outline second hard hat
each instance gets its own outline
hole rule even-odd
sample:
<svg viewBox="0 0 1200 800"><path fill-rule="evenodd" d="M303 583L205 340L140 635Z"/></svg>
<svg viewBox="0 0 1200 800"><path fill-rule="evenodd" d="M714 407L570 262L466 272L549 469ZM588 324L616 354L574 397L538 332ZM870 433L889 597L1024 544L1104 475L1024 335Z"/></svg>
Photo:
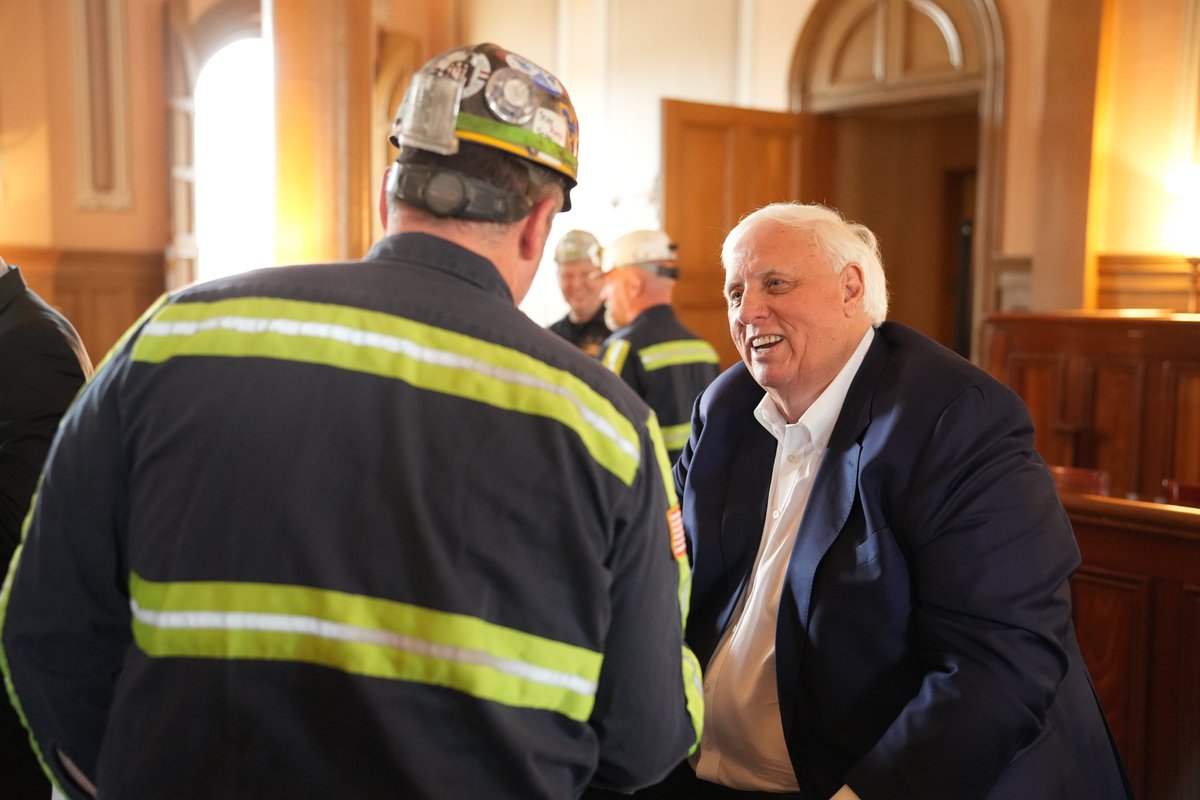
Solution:
<svg viewBox="0 0 1200 800"><path fill-rule="evenodd" d="M575 261L587 260L595 267L601 267L601 248L598 240L594 235L586 231L577 229L569 231L559 241L555 249L554 258L559 265Z"/></svg>

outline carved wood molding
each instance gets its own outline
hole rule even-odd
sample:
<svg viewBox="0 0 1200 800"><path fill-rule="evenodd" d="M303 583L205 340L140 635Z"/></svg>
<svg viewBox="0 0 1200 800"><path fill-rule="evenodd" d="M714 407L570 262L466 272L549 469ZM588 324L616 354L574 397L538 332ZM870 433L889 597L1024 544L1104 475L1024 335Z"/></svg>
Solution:
<svg viewBox="0 0 1200 800"><path fill-rule="evenodd" d="M964 3L947 0L840 0L836 3L824 3L815 9L805 30L820 30L820 36L811 38L796 54L805 62L800 68L804 110L817 112L910 100L921 100L978 94L984 85L984 47L972 10Z"/></svg>
<svg viewBox="0 0 1200 800"><path fill-rule="evenodd" d="M74 83L75 113L79 134L76 138L76 205L82 209L125 210L133 204L130 186L128 76L125 54L127 50L123 1L119 0L71 0L69 7L72 39L71 55Z"/></svg>
<svg viewBox="0 0 1200 800"><path fill-rule="evenodd" d="M1168 254L1101 254L1098 258L1098 308L1157 308L1188 312L1190 295L1193 290L1193 277L1191 265L1184 256Z"/></svg>

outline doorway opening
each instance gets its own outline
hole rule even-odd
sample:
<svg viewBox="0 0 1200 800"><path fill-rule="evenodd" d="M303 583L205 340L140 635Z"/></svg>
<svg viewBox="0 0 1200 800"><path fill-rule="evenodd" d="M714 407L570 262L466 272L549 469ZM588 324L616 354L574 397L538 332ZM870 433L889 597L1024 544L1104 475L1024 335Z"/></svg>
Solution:
<svg viewBox="0 0 1200 800"><path fill-rule="evenodd" d="M273 63L269 44L262 38L250 37L236 40L216 51L199 72L195 90L195 219L198 280L209 280L274 263L274 162Z"/></svg>
<svg viewBox="0 0 1200 800"><path fill-rule="evenodd" d="M834 159L830 204L852 220L866 225L879 237L889 288L889 318L914 328L969 357L971 305L970 249L964 275L960 262L964 220L973 222L979 142L979 118L970 100L900 105L840 112L831 119ZM961 327L964 316L967 321L966 330Z"/></svg>

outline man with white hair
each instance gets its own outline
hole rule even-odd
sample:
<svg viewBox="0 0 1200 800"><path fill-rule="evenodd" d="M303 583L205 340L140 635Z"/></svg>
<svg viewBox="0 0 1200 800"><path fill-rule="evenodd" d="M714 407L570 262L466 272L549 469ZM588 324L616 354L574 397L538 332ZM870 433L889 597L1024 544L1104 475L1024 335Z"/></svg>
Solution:
<svg viewBox="0 0 1200 800"><path fill-rule="evenodd" d="M1030 415L1015 393L972 364L906 326L886 321L887 291L875 235L820 205L774 204L743 218L725 240L722 254L730 333L743 361L714 380L698 401L690 437L675 472L693 564L693 602L686 637L705 667L706 724L699 754L672 775L665 796L891 800L951 798L1116 800L1131 793L1073 632L1069 580L1081 557L1045 462L1034 449Z"/></svg>

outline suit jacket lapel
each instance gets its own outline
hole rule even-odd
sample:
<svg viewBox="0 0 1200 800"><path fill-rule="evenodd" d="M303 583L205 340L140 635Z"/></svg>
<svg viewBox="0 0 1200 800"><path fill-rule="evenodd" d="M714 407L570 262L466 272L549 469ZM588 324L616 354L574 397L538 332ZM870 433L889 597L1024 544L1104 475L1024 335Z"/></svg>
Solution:
<svg viewBox="0 0 1200 800"><path fill-rule="evenodd" d="M728 589L733 599L730 609L736 604L754 562L762 535L773 470L776 442L769 432L755 421L740 436L731 458L728 488L721 521L721 544Z"/></svg>
<svg viewBox="0 0 1200 800"><path fill-rule="evenodd" d="M802 626L808 625L815 572L821 560L843 529L857 496L857 479L862 452L862 436L870 422L872 401L879 375L888 360L888 347L878 331L849 389L815 480L789 563L786 595L791 594Z"/></svg>

